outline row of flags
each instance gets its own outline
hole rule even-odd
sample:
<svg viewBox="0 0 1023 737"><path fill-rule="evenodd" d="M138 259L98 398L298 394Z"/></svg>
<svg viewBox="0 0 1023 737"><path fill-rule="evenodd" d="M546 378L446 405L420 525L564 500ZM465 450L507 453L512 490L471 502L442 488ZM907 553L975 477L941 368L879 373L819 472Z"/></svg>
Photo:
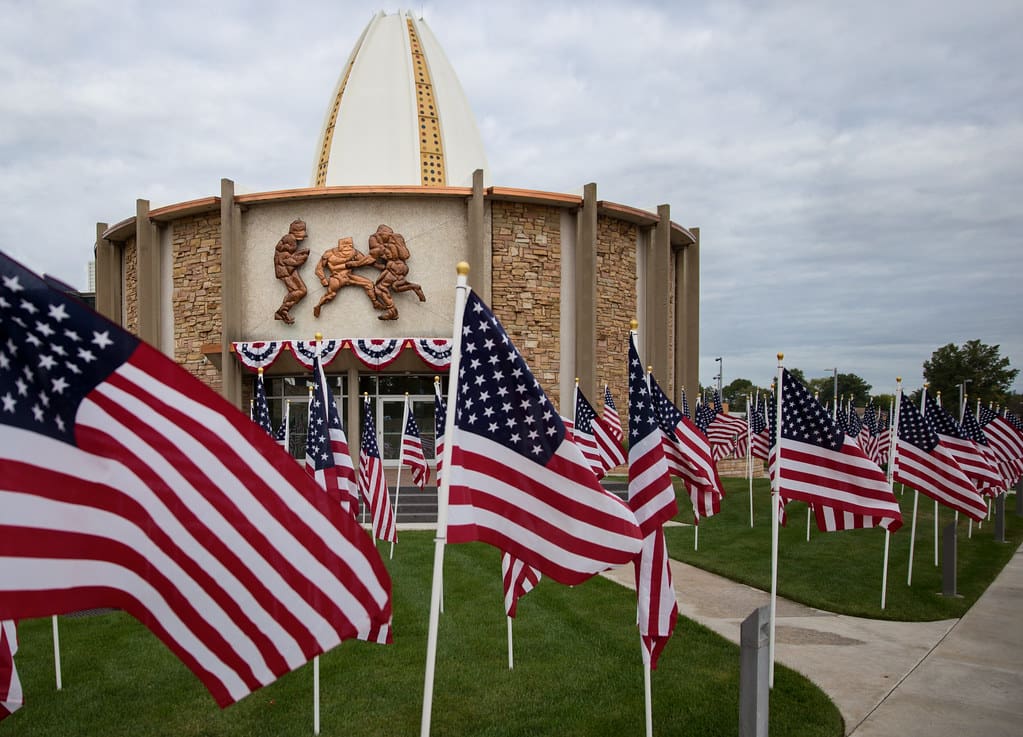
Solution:
<svg viewBox="0 0 1023 737"><path fill-rule="evenodd" d="M391 642L390 579L373 541L396 538L369 399L365 400L358 469L353 465L340 416L318 359L314 363L304 469L273 437L261 376L257 381L252 422L167 358L3 256L0 260L0 373L6 393L0 397L0 551L0 622L105 606L125 608L145 624L200 678L220 705L226 706L348 638ZM629 405L628 502L601 486L599 477L624 461L622 424L606 387L601 417L576 387L573 422L566 424L487 305L470 291L456 319L459 361L452 363L454 408L451 413L436 387L437 476L446 492L446 542L482 541L501 549L506 612L544 576L572 586L616 565L634 564L637 583L637 621L646 669L653 670L679 616L662 527L679 513L672 478L679 478L691 500L695 522L719 512L724 494L714 461L746 439L750 453L766 453L779 497L810 502L822 530L878 526L894 532L902 522L888 476L866 452L862 428L838 420L782 369L776 402L753 406L748 421L724 413L719 402L698 404L694 419L672 403L640 360L633 334L628 343ZM890 430L895 452L894 477L978 519L980 490L1023 473L1023 429L1008 416L979 412L977 436L967 422L953 427L926 400L921 411L900 394ZM416 425L407 411L401 452L420 487L430 477ZM372 514L372 540L358 523L363 502ZM6 671L0 648L0 689Z"/></svg>

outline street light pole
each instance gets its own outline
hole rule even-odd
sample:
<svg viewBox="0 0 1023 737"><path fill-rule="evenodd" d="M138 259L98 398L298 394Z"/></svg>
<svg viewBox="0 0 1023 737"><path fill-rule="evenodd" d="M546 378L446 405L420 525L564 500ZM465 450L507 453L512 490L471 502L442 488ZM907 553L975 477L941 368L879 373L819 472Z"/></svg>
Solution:
<svg viewBox="0 0 1023 737"><path fill-rule="evenodd" d="M718 373L716 377L717 381L717 387L718 397L721 397L722 384L723 370L723 357L716 357L714 360L719 364L718 369Z"/></svg>
<svg viewBox="0 0 1023 737"><path fill-rule="evenodd" d="M825 371L832 371L834 375L834 386L833 393L834 391L833 404L832 419L836 419L837 415L838 393L838 367L829 369L825 369Z"/></svg>

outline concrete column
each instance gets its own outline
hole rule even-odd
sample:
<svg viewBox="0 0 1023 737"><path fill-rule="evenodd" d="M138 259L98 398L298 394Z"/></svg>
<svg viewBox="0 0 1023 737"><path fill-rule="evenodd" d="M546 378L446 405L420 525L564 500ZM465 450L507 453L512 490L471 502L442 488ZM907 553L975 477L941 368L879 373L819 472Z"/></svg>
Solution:
<svg viewBox="0 0 1023 737"><path fill-rule="evenodd" d="M641 329L646 337L645 355L647 363L653 367L654 375L666 390L671 393L673 366L669 364L669 297L671 269L670 216L670 206L661 204L658 208L659 220L653 231L647 263L647 272L645 302L646 306L647 328Z"/></svg>
<svg viewBox="0 0 1023 737"><path fill-rule="evenodd" d="M597 190L595 182L584 185L582 209L579 216L574 253L575 362L575 373L579 380L582 391L590 400L595 396L596 315ZM565 407L566 398L562 396L562 402Z"/></svg>
<svg viewBox="0 0 1023 737"><path fill-rule="evenodd" d="M136 205L137 290L138 312L138 336L159 350L161 346L160 326L161 322L160 309L161 303L159 242L158 233L149 218L149 204L148 200L138 199Z"/></svg>
<svg viewBox="0 0 1023 737"><path fill-rule="evenodd" d="M489 254L488 240L485 227L484 171L478 168L473 174L472 195L468 205L468 261L470 265L469 282L473 289L487 304L491 304L492 282L492 272Z"/></svg>
<svg viewBox="0 0 1023 737"><path fill-rule="evenodd" d="M105 223L96 223L96 238L94 251L96 263L96 308L99 313L119 325L122 325L122 292L121 257L119 248L102 236L109 226Z"/></svg>
<svg viewBox="0 0 1023 737"><path fill-rule="evenodd" d="M699 244L700 240L699 228L689 228L697 243L686 246L677 257L676 286L676 332L675 355L676 379L678 385L686 388L688 396L695 396L699 386L700 264Z"/></svg>
<svg viewBox="0 0 1023 737"><path fill-rule="evenodd" d="M221 348L222 395L229 401L241 408L242 388L241 366L231 352L231 344L241 337L241 287L242 281L240 252L241 248L241 213L234 201L234 182L226 178L221 180L221 199L220 204L221 226L221 317L222 323Z"/></svg>
<svg viewBox="0 0 1023 737"><path fill-rule="evenodd" d="M359 390L359 370L356 366L348 369L347 378L347 387L349 399L347 413L345 420L345 430L354 467L357 471L361 440L362 403L364 399Z"/></svg>

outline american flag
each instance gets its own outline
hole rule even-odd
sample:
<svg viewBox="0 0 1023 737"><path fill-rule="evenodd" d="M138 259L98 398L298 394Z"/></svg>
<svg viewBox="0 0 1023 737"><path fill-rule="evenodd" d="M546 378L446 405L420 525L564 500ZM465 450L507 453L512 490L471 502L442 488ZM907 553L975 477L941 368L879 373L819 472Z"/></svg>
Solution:
<svg viewBox="0 0 1023 737"><path fill-rule="evenodd" d="M99 607L123 608L142 622L205 684L219 705L226 706L369 627L390 620L390 578L368 536L326 496L299 466L244 414L168 358L0 254L0 510L0 545L5 562L0 567L0 620L47 616Z"/></svg>
<svg viewBox="0 0 1023 737"><path fill-rule="evenodd" d="M746 421L739 417L724 413L720 394L715 389L713 417L710 421L706 431L711 447L714 459L719 460L726 457L732 453L737 443L738 438L746 436L748 430Z"/></svg>
<svg viewBox="0 0 1023 737"><path fill-rule="evenodd" d="M996 464L991 463L978 446L962 429L958 422L940 405L933 395L925 392L925 416L938 435L941 443L948 449L967 477L973 481L978 490L983 491L987 489L998 490L1002 489L1002 478Z"/></svg>
<svg viewBox="0 0 1023 737"><path fill-rule="evenodd" d="M437 473L437 480L438 488L440 485L442 470L442 462L444 451L444 437L447 413L446 410L446 401L441 392L441 383L439 378L435 378L435 406L434 419L435 441L435 458Z"/></svg>
<svg viewBox="0 0 1023 737"><path fill-rule="evenodd" d="M978 419L991 447L999 459L1002 472L1008 481L1009 486L1014 485L1023 471L1023 436L1004 418L999 415L991 408L980 406Z"/></svg>
<svg viewBox="0 0 1023 737"><path fill-rule="evenodd" d="M508 617L514 618L516 615L518 599L533 589L541 578L541 572L518 559L505 552L502 556L502 575L506 613Z"/></svg>
<svg viewBox="0 0 1023 737"><path fill-rule="evenodd" d="M891 421L892 413L887 411L879 411L878 420L878 434L875 441L872 459L881 469L887 469L892 449L892 432Z"/></svg>
<svg viewBox="0 0 1023 737"><path fill-rule="evenodd" d="M875 454L879 429L876 404L868 403L865 408L863 417L861 430L858 441L865 454L869 458L876 461Z"/></svg>
<svg viewBox="0 0 1023 737"><path fill-rule="evenodd" d="M712 516L720 511L720 503L724 493L706 437L696 429L695 425L681 414L660 388L652 374L648 373L647 378L656 421L661 432L662 448L668 465L669 473L682 479L690 496L694 512L694 519L697 523L700 518Z"/></svg>
<svg viewBox="0 0 1023 737"><path fill-rule="evenodd" d="M987 515L987 506L974 483L964 473L949 450L941 444L937 433L921 412L905 394L900 394L897 438L895 446L895 480L931 497L940 503L968 515L979 522Z"/></svg>
<svg viewBox="0 0 1023 737"><path fill-rule="evenodd" d="M608 431L620 446L622 444L624 436L620 417L617 411L616 406L610 391L609 387L606 383L604 386L604 405L601 419Z"/></svg>
<svg viewBox="0 0 1023 737"><path fill-rule="evenodd" d="M847 419L848 434L854 438L859 438L863 428L863 422L852 403L851 401L848 408L848 421Z"/></svg>
<svg viewBox="0 0 1023 737"><path fill-rule="evenodd" d="M966 412L963 416L962 422L960 426L965 436L975 443L987 462L997 470L999 477L999 483L996 491L1000 491L1011 485L1010 481L1007 475L1007 470L1000 461L998 456L990 445L985 434L974 413ZM992 493L988 490L981 489L986 493Z"/></svg>
<svg viewBox="0 0 1023 737"><path fill-rule="evenodd" d="M282 420L281 424L275 432L273 437L278 444L287 450L288 448L288 416L286 411L285 417Z"/></svg>
<svg viewBox="0 0 1023 737"><path fill-rule="evenodd" d="M771 443L770 434L765 413L758 399L753 405L751 411L750 420L752 440L752 447L751 452L753 456L767 461L769 456ZM764 403L766 404L768 400L765 396Z"/></svg>
<svg viewBox="0 0 1023 737"><path fill-rule="evenodd" d="M14 661L14 657L18 649L16 626L14 620L2 620L0 624L0 722L22 706L24 702L22 687Z"/></svg>
<svg viewBox="0 0 1023 737"><path fill-rule="evenodd" d="M626 462L625 453L619 441L615 439L610 431L597 415L577 384L575 398L575 416L573 432L575 439L598 479L603 477L608 471Z"/></svg>
<svg viewBox="0 0 1023 737"><path fill-rule="evenodd" d="M358 487L348 445L334 397L323 371L318 351L314 359L312 392L310 396L305 463L306 469L316 480L324 491L354 518L358 517L359 509Z"/></svg>
<svg viewBox="0 0 1023 737"><path fill-rule="evenodd" d="M269 435L273 436L273 432L268 402L266 395L262 370L259 370L254 385L253 420Z"/></svg>
<svg viewBox="0 0 1023 737"><path fill-rule="evenodd" d="M558 582L576 585L602 570L631 561L643 543L634 515L620 499L603 489L576 445L566 441L565 427L558 414L496 318L474 293L469 293L464 310L453 436L444 439L452 448L451 476L448 539L452 542L483 541L509 553Z"/></svg>
<svg viewBox="0 0 1023 737"><path fill-rule="evenodd" d="M395 517L390 503L383 465L379 450L373 412L373 404L367 396L364 401L364 406L358 477L358 490L369 506L372 517L373 538L394 543L397 538Z"/></svg>
<svg viewBox="0 0 1023 737"><path fill-rule="evenodd" d="M689 418L691 417L687 398L686 393L684 388L682 388L680 393L681 395L681 411L684 417Z"/></svg>
<svg viewBox="0 0 1023 737"><path fill-rule="evenodd" d="M402 437L402 447L403 463L411 469L413 481L422 491L429 481L430 470L424 454L419 428L414 416L411 400L406 395L406 404L407 418Z"/></svg>
<svg viewBox="0 0 1023 737"><path fill-rule="evenodd" d="M634 565L637 585L637 621L644 649L644 660L655 670L660 653L672 634L678 615L677 598L674 590L662 525L677 514L677 504L667 461L664 454L661 429L656 414L656 402L647 383L654 378L645 372L639 358L634 339L630 335L629 354L629 502L644 532L643 548Z"/></svg>
<svg viewBox="0 0 1023 737"><path fill-rule="evenodd" d="M812 504L819 530L829 531L880 526L894 533L901 525L902 517L898 504L884 474L840 428L821 404L787 370L783 370L781 435L771 472L776 476L782 497Z"/></svg>

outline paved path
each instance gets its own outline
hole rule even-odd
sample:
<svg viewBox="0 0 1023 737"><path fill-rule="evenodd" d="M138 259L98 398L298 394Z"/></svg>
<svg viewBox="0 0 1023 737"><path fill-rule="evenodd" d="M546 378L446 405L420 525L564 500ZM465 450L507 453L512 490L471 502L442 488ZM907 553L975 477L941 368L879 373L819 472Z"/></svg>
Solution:
<svg viewBox="0 0 1023 737"><path fill-rule="evenodd" d="M884 735L940 737L965 734L1023 736L1023 552L1018 550L1003 572L963 619L912 623L863 619L823 611L778 598L776 660L810 678L834 700L845 721L846 733L861 737ZM769 594L673 560L672 569L681 613L738 644L741 623L755 608L769 603ZM609 578L634 588L633 566L625 566L605 574Z"/></svg>

